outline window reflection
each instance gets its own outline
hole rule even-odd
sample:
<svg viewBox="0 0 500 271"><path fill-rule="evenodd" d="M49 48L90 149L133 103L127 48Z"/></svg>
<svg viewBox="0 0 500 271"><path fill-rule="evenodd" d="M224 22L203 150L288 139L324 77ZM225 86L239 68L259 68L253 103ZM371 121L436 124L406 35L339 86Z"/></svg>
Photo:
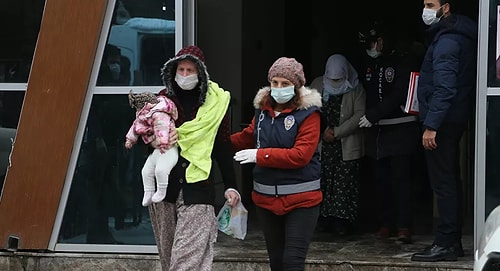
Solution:
<svg viewBox="0 0 500 271"><path fill-rule="evenodd" d="M2 189L4 180L7 172L7 168L9 161L9 156L12 149L12 141L16 134L17 124L19 120L19 116L21 113L21 108L23 104L24 96L24 91L1 91L0 94L0 192Z"/></svg>
<svg viewBox="0 0 500 271"><path fill-rule="evenodd" d="M23 104L24 96L24 91L0 91L0 195L3 188L4 180L7 173L7 165L8 167L10 153L12 149L12 141L16 134L17 125Z"/></svg>
<svg viewBox="0 0 500 271"><path fill-rule="evenodd" d="M160 70L164 62L175 54L175 24L174 1L157 2L150 1L146 2L135 0L116 1L111 27L108 34L108 42L106 49L110 54L104 55L97 82L97 86L111 86L130 85L141 86L162 85ZM118 64L110 64L109 56L119 59Z"/></svg>
<svg viewBox="0 0 500 271"><path fill-rule="evenodd" d="M497 1L499 0L490 1L489 29L488 42L488 86L500 86L500 28L498 27L500 24L500 16L498 16L500 12L500 2Z"/></svg>
<svg viewBox="0 0 500 271"><path fill-rule="evenodd" d="M7 83L26 83L28 79L29 74L40 27L43 10L46 1L10 0L2 0L0 3L0 25L2 25L2 42L0 42L0 84ZM10 91L8 92L0 91L0 194L3 189L3 185L12 144L11 140L15 135L24 97L24 91Z"/></svg>
<svg viewBox="0 0 500 271"><path fill-rule="evenodd" d="M2 25L2 41L0 44L0 83L26 83L28 78L40 26L43 9L45 1L11 0L2 0L0 3L0 25Z"/></svg>
<svg viewBox="0 0 500 271"><path fill-rule="evenodd" d="M4 181L6 174L12 147L12 141L15 137L18 122L24 98L25 91L0 91L0 191L2 190Z"/></svg>
<svg viewBox="0 0 500 271"><path fill-rule="evenodd" d="M500 97L496 96L489 96L487 104L487 122L486 145L486 167L485 202L485 217L487 217L492 210L497 206L500 205L500 182L498 181L500 178L500 169L498 166L500 163L500 118L497 117L500 115Z"/></svg>
<svg viewBox="0 0 500 271"><path fill-rule="evenodd" d="M147 210L141 203L143 192L140 172L147 155L146 146L138 144L128 151L124 148L124 137L135 116L135 111L130 108L127 95L94 95L86 125L84 137L82 142L62 225L59 238L61 243L118 244L132 244L151 245L155 244Z"/></svg>
<svg viewBox="0 0 500 271"><path fill-rule="evenodd" d="M20 115L25 93L24 91L0 91L0 127L17 129L17 127Z"/></svg>
<svg viewBox="0 0 500 271"><path fill-rule="evenodd" d="M147 155L147 147L141 141L128 151L124 148L125 136L135 117L135 111L129 106L128 95L130 88L125 88L122 94L94 94L83 137L59 235L59 242L70 244L107 244L154 245L155 241L147 209L142 206L143 191L141 170ZM174 0L163 1L117 0L115 6L112 21L98 75L97 86L141 86L162 85L160 70L164 62L175 54L175 21Z"/></svg>
<svg viewBox="0 0 500 271"><path fill-rule="evenodd" d="M97 85L104 86L125 86L130 85L131 81L130 64L130 60L126 57L121 54L120 48L111 44L107 44L104 50L103 57L97 81Z"/></svg>

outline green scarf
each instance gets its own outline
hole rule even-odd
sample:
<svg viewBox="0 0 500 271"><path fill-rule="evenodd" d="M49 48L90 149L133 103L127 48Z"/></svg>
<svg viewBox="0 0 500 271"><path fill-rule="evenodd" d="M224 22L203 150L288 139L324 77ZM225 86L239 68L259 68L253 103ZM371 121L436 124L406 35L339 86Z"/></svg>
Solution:
<svg viewBox="0 0 500 271"><path fill-rule="evenodd" d="M186 179L187 183L194 183L208 179L212 164L211 155L217 132L220 125L225 115L229 105L230 97L230 93L219 87L217 83L209 81L209 86L205 102L199 109L194 119L186 122L177 128L178 138L178 143L181 150L180 155L189 161L190 163L186 170Z"/></svg>

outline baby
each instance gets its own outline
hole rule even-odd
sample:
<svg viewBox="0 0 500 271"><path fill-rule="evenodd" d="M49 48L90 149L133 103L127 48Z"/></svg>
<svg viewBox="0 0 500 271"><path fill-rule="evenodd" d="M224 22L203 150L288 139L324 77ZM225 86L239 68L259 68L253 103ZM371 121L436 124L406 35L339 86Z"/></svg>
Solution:
<svg viewBox="0 0 500 271"><path fill-rule="evenodd" d="M178 160L178 150L176 146L169 148L170 144L169 139L169 130L178 116L177 108L171 100L164 96L158 96L150 92L135 94L131 90L129 94L129 102L131 107L136 109L136 117L126 136L125 148L130 149L136 142L140 135L145 144L152 146L154 150L148 157L142 169L142 174L144 189L144 195L142 205L147 206L154 202L159 202L165 199L170 171L174 167ZM156 190L155 187L155 178L156 180Z"/></svg>

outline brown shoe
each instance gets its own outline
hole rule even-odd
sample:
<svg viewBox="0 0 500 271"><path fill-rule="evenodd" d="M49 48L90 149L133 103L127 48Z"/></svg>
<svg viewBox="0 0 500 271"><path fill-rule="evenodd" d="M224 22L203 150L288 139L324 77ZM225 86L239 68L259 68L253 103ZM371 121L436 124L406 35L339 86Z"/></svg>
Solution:
<svg viewBox="0 0 500 271"><path fill-rule="evenodd" d="M381 227L377 233L376 232L376 237L380 239L386 239L390 237L391 236L391 232L390 228L386 227Z"/></svg>
<svg viewBox="0 0 500 271"><path fill-rule="evenodd" d="M398 229L397 241L399 241L405 244L408 244L412 243L412 239L411 232L406 228L402 228Z"/></svg>

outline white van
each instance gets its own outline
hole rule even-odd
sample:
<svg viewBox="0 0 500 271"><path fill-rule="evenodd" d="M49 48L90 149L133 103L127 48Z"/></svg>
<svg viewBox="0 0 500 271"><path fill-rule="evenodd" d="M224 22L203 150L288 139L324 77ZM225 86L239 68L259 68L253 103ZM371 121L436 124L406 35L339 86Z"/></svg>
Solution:
<svg viewBox="0 0 500 271"><path fill-rule="evenodd" d="M110 31L108 43L116 46L121 49L121 54L129 59L131 63L131 85L155 85L154 81L158 83L161 65L169 58L175 54L175 21L153 18L132 18L121 25L113 25ZM164 52L164 55L158 55L159 52ZM154 51L157 55L150 55Z"/></svg>

